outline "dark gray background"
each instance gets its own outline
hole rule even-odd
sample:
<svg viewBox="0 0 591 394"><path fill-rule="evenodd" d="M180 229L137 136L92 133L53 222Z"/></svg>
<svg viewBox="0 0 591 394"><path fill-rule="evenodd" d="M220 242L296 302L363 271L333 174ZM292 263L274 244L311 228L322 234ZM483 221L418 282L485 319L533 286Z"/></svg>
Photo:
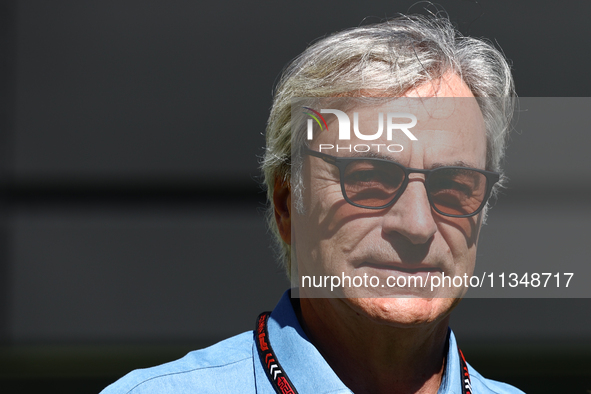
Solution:
<svg viewBox="0 0 591 394"><path fill-rule="evenodd" d="M0 296L1 382L7 388L60 387L59 392L91 392L128 370L180 357L184 352L251 328L258 312L271 309L288 284L275 262L263 218L264 196L258 185L258 157L262 154L264 130L274 84L282 67L315 39L336 30L377 21L400 12L425 12L412 1L337 2L287 1L238 2L154 1L22 1L4 1L1 5L1 161ZM483 229L478 261L541 259L567 260L590 264L589 253L589 133L583 122L569 126L548 115L536 128L516 126L507 157L507 171L512 182L490 214L488 225ZM469 359L483 373L542 391L559 392L556 385L567 375L575 390L591 389L591 303L588 299L494 300L463 300L451 323ZM492 40L512 62L519 96L584 97L591 91L590 65L591 27L588 22L591 6L585 3L526 1L449 1L440 1L463 33ZM576 105L589 109L590 102L577 99ZM561 113L570 111L568 98Z"/></svg>

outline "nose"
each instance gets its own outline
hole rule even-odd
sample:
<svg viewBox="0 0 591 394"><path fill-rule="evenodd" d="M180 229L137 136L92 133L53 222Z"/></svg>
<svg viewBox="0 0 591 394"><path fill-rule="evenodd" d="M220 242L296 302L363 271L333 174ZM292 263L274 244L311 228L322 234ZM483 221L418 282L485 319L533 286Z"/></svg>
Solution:
<svg viewBox="0 0 591 394"><path fill-rule="evenodd" d="M391 206L384 216L383 221L383 231L387 233L398 233L408 239L411 243L416 245L423 244L429 241L437 231L437 227L424 185L424 179L416 178L410 179L406 189L396 202L395 204Z"/></svg>

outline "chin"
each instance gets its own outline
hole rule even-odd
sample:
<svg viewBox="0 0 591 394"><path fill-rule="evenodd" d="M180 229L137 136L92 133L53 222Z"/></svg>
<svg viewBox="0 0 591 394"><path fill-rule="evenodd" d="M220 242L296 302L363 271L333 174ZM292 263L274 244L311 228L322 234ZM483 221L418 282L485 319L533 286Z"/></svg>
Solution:
<svg viewBox="0 0 591 394"><path fill-rule="evenodd" d="M459 302L460 298L409 298L354 298L345 300L357 313L370 319L377 323L388 325L395 327L416 327L426 325L436 324L447 318L451 312Z"/></svg>

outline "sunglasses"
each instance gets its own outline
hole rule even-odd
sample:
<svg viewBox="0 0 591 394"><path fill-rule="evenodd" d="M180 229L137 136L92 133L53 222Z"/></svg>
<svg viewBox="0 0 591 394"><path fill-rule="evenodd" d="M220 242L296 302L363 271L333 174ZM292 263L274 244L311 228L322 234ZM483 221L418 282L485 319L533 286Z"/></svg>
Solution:
<svg viewBox="0 0 591 394"><path fill-rule="evenodd" d="M461 218L474 216L482 210L491 194L494 184L499 181L500 173L459 166L445 166L428 170L422 169L408 168L390 160L367 157L336 157L304 147L304 153L319 158L330 164L334 165L339 169L341 190L345 200L353 206L370 209L382 209L393 205L404 192L409 182L409 175L413 173L425 174L425 186L430 204L435 211L444 216Z"/></svg>

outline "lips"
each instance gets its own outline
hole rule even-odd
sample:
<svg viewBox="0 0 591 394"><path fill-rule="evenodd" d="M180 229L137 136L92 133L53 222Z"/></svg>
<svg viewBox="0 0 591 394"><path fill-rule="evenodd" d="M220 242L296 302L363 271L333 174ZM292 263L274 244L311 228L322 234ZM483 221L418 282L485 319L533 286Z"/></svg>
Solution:
<svg viewBox="0 0 591 394"><path fill-rule="evenodd" d="M381 270L396 271L408 274L415 274L419 275L424 273L425 274L430 272L433 273L442 273L443 271L440 267L426 266L408 266L400 264L392 263L375 263L365 262L358 267L368 267Z"/></svg>

